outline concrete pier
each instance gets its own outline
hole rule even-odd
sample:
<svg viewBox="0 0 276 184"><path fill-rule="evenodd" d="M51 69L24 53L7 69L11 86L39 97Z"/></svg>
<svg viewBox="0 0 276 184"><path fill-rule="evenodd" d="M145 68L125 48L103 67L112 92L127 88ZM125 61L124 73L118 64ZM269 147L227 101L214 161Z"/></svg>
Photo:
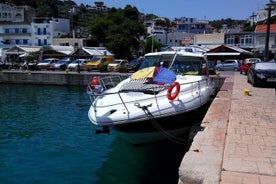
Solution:
<svg viewBox="0 0 276 184"><path fill-rule="evenodd" d="M276 115L275 111L276 107L276 94L274 88L261 88L253 87L247 83L247 77L236 72L232 75L226 76L224 82L201 124L202 130L197 133L189 150L184 156L179 169L179 184L259 184L265 184L276 183Z"/></svg>

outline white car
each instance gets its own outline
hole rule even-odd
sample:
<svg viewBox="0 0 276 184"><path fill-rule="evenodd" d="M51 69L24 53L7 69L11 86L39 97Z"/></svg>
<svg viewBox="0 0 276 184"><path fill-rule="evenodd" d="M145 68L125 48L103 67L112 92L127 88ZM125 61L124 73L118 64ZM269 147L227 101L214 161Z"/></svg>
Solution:
<svg viewBox="0 0 276 184"><path fill-rule="evenodd" d="M115 59L113 62L108 64L107 68L108 72L109 72L113 71L118 72L121 66L126 66L127 68L128 60L124 59Z"/></svg>
<svg viewBox="0 0 276 184"><path fill-rule="evenodd" d="M43 60L38 63L37 66L39 70L49 70L51 66L55 64L58 60L57 58L47 58Z"/></svg>
<svg viewBox="0 0 276 184"><path fill-rule="evenodd" d="M76 59L70 63L67 67L67 68L72 71L76 71L78 70L78 66L79 64L80 70L87 70L85 63L88 61L85 59Z"/></svg>

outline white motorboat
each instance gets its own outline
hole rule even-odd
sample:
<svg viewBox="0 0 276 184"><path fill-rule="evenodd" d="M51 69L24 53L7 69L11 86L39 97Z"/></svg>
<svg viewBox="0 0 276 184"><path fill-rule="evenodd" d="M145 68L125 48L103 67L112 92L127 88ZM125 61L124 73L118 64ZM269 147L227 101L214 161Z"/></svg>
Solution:
<svg viewBox="0 0 276 184"><path fill-rule="evenodd" d="M94 77L92 81L88 86L88 93L92 103L88 112L88 116L91 122L97 126L104 127L98 133L103 132L107 133L110 131L109 127L116 130L125 137L129 141L134 144L140 144L158 141L165 139L173 139L177 140L177 137L184 134L193 126L184 118L210 102L214 94L214 82L209 78L208 71L208 66L205 57L201 54L182 51L165 51L146 54L143 62L139 70L123 80L118 76Z"/></svg>

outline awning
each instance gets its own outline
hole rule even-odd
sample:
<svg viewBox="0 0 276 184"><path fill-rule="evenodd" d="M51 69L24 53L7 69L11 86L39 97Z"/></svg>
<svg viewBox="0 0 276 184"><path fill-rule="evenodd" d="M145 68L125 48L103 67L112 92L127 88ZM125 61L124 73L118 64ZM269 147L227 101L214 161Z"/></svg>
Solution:
<svg viewBox="0 0 276 184"><path fill-rule="evenodd" d="M19 46L17 45L13 47L8 49L5 53L5 54L10 55L21 55L27 53L34 52L38 52L40 48L41 47L29 46Z"/></svg>
<svg viewBox="0 0 276 184"><path fill-rule="evenodd" d="M92 56L97 56L102 55L113 56L113 54L104 47L83 47L82 49L86 52Z"/></svg>
<svg viewBox="0 0 276 184"><path fill-rule="evenodd" d="M51 45L51 48L56 51L63 54L68 55L72 54L74 51L74 47L72 46L61 46Z"/></svg>
<svg viewBox="0 0 276 184"><path fill-rule="evenodd" d="M20 55L25 53L22 51L8 51L4 53L7 55Z"/></svg>
<svg viewBox="0 0 276 184"><path fill-rule="evenodd" d="M237 56L241 54L242 53L234 52L212 52L214 53L211 52L209 53L205 53L206 56Z"/></svg>

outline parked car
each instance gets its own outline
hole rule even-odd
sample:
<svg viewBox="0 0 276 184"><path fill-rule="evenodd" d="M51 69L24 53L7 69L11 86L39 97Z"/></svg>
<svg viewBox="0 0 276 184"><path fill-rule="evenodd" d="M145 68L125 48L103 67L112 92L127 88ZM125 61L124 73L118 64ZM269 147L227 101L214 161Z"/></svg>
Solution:
<svg viewBox="0 0 276 184"><path fill-rule="evenodd" d="M134 72L138 70L143 60L142 58L135 58L137 59L133 59L128 63L127 67L128 71L129 72L133 71Z"/></svg>
<svg viewBox="0 0 276 184"><path fill-rule="evenodd" d="M107 71L107 68L108 64L114 61L114 56L111 56L101 55L99 56L95 56L90 60L86 63L87 68L90 72L92 70Z"/></svg>
<svg viewBox="0 0 276 184"><path fill-rule="evenodd" d="M209 72L210 75L215 75L216 74L215 67L215 62L213 61L207 61Z"/></svg>
<svg viewBox="0 0 276 184"><path fill-rule="evenodd" d="M49 70L52 65L56 63L58 60L57 58L47 58L43 60L38 63L37 66L39 70Z"/></svg>
<svg viewBox="0 0 276 184"><path fill-rule="evenodd" d="M258 58L246 58L240 66L240 74L244 74L247 75L248 69L251 67L252 63L258 62L262 61Z"/></svg>
<svg viewBox="0 0 276 184"><path fill-rule="evenodd" d="M258 63L253 63L251 67L249 68L247 76L247 82L251 83L253 87L270 84L272 84L276 85L276 63L274 62L256 62Z"/></svg>
<svg viewBox="0 0 276 184"><path fill-rule="evenodd" d="M215 69L219 71L223 70L227 70L238 71L240 67L240 61L235 59L228 59L220 63L218 63L215 67Z"/></svg>
<svg viewBox="0 0 276 184"><path fill-rule="evenodd" d="M76 59L72 57L65 57L63 58L58 60L55 64L50 66L50 70L65 70L67 68L68 64L69 64L74 60Z"/></svg>
<svg viewBox="0 0 276 184"><path fill-rule="evenodd" d="M86 62L88 61L85 59L76 59L70 63L67 67L69 70L74 71L78 71L78 65L80 70L81 71L86 71L87 69Z"/></svg>
<svg viewBox="0 0 276 184"><path fill-rule="evenodd" d="M124 72L127 72L127 68L128 60L124 59L115 59L113 62L108 64L107 69L108 72L114 71L117 72L123 72L124 69Z"/></svg>

